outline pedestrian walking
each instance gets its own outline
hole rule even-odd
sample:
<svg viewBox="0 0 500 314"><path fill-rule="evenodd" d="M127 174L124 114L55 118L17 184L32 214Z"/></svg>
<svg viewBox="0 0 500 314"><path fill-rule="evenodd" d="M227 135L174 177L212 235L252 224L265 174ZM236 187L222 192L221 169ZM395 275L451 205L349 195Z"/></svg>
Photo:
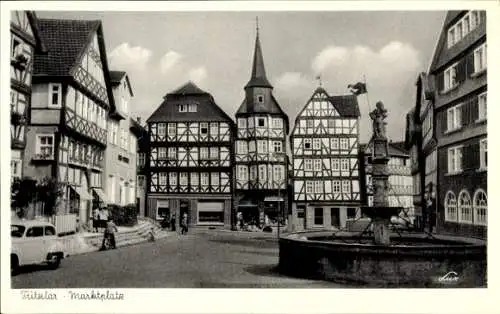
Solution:
<svg viewBox="0 0 500 314"><path fill-rule="evenodd" d="M185 212L182 218L181 227L181 234L187 234L188 230L188 216Z"/></svg>
<svg viewBox="0 0 500 314"><path fill-rule="evenodd" d="M93 221L92 219L93 226L93 231L97 233L99 232L99 222L100 224L99 208L96 207L93 212Z"/></svg>
<svg viewBox="0 0 500 314"><path fill-rule="evenodd" d="M171 227L171 231L176 231L176 215L174 212L171 217L170 225Z"/></svg>
<svg viewBox="0 0 500 314"><path fill-rule="evenodd" d="M103 240L101 249L104 250L106 249L105 245L105 241L109 238L111 248L116 249L115 234L115 232L118 232L117 226L114 223L112 218L108 218L110 219L107 221Z"/></svg>

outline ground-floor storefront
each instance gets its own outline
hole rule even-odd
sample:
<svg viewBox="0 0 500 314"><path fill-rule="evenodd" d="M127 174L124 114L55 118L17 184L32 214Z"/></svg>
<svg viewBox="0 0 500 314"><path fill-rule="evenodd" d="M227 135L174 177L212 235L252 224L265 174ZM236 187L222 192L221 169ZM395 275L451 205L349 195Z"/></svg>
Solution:
<svg viewBox="0 0 500 314"><path fill-rule="evenodd" d="M252 193L241 192L236 194L234 201L234 210L236 213L236 218L238 227L249 226L260 228L267 226L275 226L279 225L284 226L287 224L289 213L288 201L284 191L276 192L278 191L260 191Z"/></svg>
<svg viewBox="0 0 500 314"><path fill-rule="evenodd" d="M182 217L187 213L189 226L209 226L231 228L231 195L196 194L198 195L180 194L176 195L172 194L153 194L147 196L147 209L146 207L147 216L159 221L166 219L169 221L174 217L176 226L178 226Z"/></svg>
<svg viewBox="0 0 500 314"><path fill-rule="evenodd" d="M291 217L290 218L292 231L297 231L313 229L347 230L354 226L362 217L361 208L358 204L320 203L321 202L315 203L295 202L292 205Z"/></svg>

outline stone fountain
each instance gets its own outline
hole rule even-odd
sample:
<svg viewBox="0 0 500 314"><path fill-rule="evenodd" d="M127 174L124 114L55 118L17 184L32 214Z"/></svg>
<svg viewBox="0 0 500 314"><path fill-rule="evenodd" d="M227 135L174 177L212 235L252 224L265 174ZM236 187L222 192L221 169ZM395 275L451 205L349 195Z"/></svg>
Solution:
<svg viewBox="0 0 500 314"><path fill-rule="evenodd" d="M356 285L371 287L486 287L486 241L471 238L412 232L398 233L391 232L390 225L391 217L398 215L402 208L388 206L388 173L387 166L389 159L385 120L388 114L380 100L370 115L373 125L373 137L372 178L374 193L373 206L363 208L363 213L371 218L373 236L357 232L342 231L333 233L329 231L308 231L292 233L279 239L279 271L288 275L352 283Z"/></svg>

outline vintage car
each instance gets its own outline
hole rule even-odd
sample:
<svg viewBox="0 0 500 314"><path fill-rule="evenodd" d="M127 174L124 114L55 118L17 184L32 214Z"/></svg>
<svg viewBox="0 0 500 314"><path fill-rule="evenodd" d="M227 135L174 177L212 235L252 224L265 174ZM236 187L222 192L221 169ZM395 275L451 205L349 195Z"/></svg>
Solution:
<svg viewBox="0 0 500 314"><path fill-rule="evenodd" d="M57 235L54 225L47 222L37 221L20 221L11 223L11 273L15 276L20 266L35 264L47 264L50 268L55 269L59 267L61 261L64 257L63 246Z"/></svg>

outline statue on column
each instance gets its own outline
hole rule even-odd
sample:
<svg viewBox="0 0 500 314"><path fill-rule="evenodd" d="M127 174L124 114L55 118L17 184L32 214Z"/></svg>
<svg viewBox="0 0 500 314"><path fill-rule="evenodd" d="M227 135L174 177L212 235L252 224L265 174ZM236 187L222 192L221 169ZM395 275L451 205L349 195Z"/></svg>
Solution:
<svg viewBox="0 0 500 314"><path fill-rule="evenodd" d="M384 121L387 116L387 111L384 107L384 104L380 101L379 100L376 104L376 109L375 109L369 114L372 121L374 138L379 139L386 139L386 124L388 124Z"/></svg>

